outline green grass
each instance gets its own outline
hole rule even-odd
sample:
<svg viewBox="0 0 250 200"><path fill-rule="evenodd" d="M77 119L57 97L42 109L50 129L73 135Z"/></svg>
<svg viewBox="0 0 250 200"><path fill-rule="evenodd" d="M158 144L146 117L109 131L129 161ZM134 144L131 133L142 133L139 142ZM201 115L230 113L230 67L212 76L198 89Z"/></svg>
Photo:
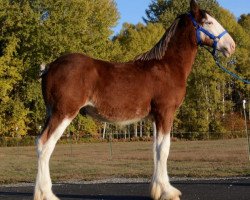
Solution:
<svg viewBox="0 0 250 200"><path fill-rule="evenodd" d="M67 145L57 145L50 162L51 175L54 182L67 181L97 180L101 179L122 177L129 178L151 178L153 168L152 151L152 142L129 142L125 143L112 143L113 155L111 159L109 143L94 143ZM169 173L171 177L220 177L245 176L250 176L250 164L247 153L247 143L245 139L234 139L232 140L204 141L184 141L172 142L171 150L168 165ZM34 182L36 174L37 162L35 147L4 147L0 149L0 183Z"/></svg>

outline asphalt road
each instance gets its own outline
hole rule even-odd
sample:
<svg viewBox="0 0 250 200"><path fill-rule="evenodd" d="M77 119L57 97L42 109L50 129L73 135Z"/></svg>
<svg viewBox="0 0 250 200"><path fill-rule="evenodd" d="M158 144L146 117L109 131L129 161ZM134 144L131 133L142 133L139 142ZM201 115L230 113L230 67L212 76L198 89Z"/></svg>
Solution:
<svg viewBox="0 0 250 200"><path fill-rule="evenodd" d="M139 183L116 183L78 184L68 184L58 184L53 186L53 191L59 196L61 200L149 200L149 182L143 182ZM184 200L250 200L250 177L246 178L203 180L176 180L171 183L176 187L181 190L183 194L181 199ZM0 186L0 200L32 200L33 185L27 184L17 186Z"/></svg>

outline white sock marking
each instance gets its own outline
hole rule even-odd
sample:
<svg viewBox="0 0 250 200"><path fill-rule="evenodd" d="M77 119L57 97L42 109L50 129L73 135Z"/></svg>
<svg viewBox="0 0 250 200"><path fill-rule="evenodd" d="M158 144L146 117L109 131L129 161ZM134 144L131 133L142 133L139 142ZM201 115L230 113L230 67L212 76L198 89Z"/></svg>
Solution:
<svg viewBox="0 0 250 200"><path fill-rule="evenodd" d="M35 189L35 198L39 199L41 198L43 200L43 198L48 199L57 199L54 194L53 194L51 189L52 185L50 176L49 165L49 160L57 142L62 135L64 131L70 123L73 120L69 119L64 119L61 123L51 135L49 139L44 145L38 140L37 148L38 154L38 170Z"/></svg>
<svg viewBox="0 0 250 200"><path fill-rule="evenodd" d="M175 188L170 184L168 175L167 166L167 160L169 155L170 145L170 133L165 134L159 133L156 136L156 128L155 124L153 125L154 131L154 143L153 147L154 163L154 173L152 178L151 187L151 196L154 200L165 199L179 199L180 194L181 195L180 191Z"/></svg>

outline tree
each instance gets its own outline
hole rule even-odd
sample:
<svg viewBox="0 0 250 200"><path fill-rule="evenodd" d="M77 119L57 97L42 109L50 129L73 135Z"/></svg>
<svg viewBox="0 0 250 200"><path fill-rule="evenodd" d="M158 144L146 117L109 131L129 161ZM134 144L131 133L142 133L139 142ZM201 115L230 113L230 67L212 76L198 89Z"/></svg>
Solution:
<svg viewBox="0 0 250 200"><path fill-rule="evenodd" d="M88 116L78 115L73 121L67 129L67 131L71 132L78 141L79 139L79 138L85 135L86 136L96 136L98 132L97 131L98 128L97 127L96 123Z"/></svg>
<svg viewBox="0 0 250 200"><path fill-rule="evenodd" d="M26 125L29 121L27 117L29 113L28 109L26 108L20 98L17 88L19 84L22 79L21 75L24 70L23 63L21 59L16 58L16 51L18 40L15 36L9 38L5 38L5 48L1 51L2 56L0 58L0 118L0 135L15 136L21 135L25 135L28 129Z"/></svg>
<svg viewBox="0 0 250 200"><path fill-rule="evenodd" d="M239 21L238 19L238 23L243 27L244 30L245 28L246 33L250 34L250 13L248 14L243 14L241 15Z"/></svg>
<svg viewBox="0 0 250 200"><path fill-rule="evenodd" d="M190 0L152 0L151 4L150 4L148 9L146 9L146 18L143 18L146 23L162 23L165 28L169 27L174 20L178 15L182 13L189 12L190 4ZM218 5L217 1L213 0L208 0L210 1L204 0L200 0L199 3L203 9L205 9L212 13L216 12L218 9Z"/></svg>
<svg viewBox="0 0 250 200"><path fill-rule="evenodd" d="M125 61L132 60L138 55L151 49L162 36L165 30L180 13L185 13L189 11L189 0L153 0L146 11L146 16L144 20L146 24L134 24L125 23L120 33L111 39L112 27L116 24L119 17L114 0L81 0L77 1L51 0L21 0L1 0L0 5L0 115L0 135L16 136L28 133L36 135L43 122L45 114L45 107L42 99L40 82L38 76L41 63L49 63L61 55L70 52L81 52L93 57L100 59L116 61ZM241 112L241 100L249 96L249 86L236 81L226 74L220 71L216 66L210 54L201 49L195 62L192 73L189 78L186 100L176 116L175 130L180 130L184 132L193 131L197 132L196 138L207 138L206 131L224 131L225 121L225 116L232 112ZM219 6L216 0L200 0L199 3L202 8L207 10L230 32L237 44L237 50L234 56L236 64L232 66L228 65L232 71L246 78L250 79L250 51L249 14L241 16L238 22L232 14ZM81 132L87 132L92 134L102 125L95 123L92 119L78 116L69 129L77 131L79 127ZM150 133L151 129L151 123L145 120L144 131ZM117 126L110 126L109 130L113 131L118 130ZM222 59L223 65L227 65L228 59ZM85 124L86 130L82 127L81 123ZM140 127L140 136L142 132Z"/></svg>
<svg viewBox="0 0 250 200"><path fill-rule="evenodd" d="M26 0L4 0L0 2L0 26L1 28L0 41L1 46L0 51L0 76L1 104L2 108L0 117L1 129L7 133L12 131L6 123L6 113L14 119L23 120L21 124L26 127L25 132L29 129L31 134L37 134L39 127L43 122L45 113L45 109L42 98L40 84L38 77L39 71L39 67L43 62L48 63L52 61L62 54L73 52L81 52L94 57L104 59L110 59L115 54L118 47L114 47L110 37L112 33L112 28L116 23L119 17L114 0L81 0L77 1L51 0L36 0L32 1ZM14 105L19 107L20 116L14 115L14 109L4 109L4 105L8 106L9 100ZM108 49L112 49L110 54Z"/></svg>
<svg viewBox="0 0 250 200"><path fill-rule="evenodd" d="M120 55L118 53L119 60L121 61L125 61L134 60L136 56L146 51L147 51L154 46L156 42L160 39L164 31L163 27L159 24L153 24L151 23L146 26L140 23L136 25L125 23L122 28L121 32L117 35L114 37L113 41L117 43L121 46L121 50Z"/></svg>
<svg viewBox="0 0 250 200"><path fill-rule="evenodd" d="M221 72L215 66L213 59L210 54L203 50L200 50L198 54L188 81L187 94L186 99L177 116L176 121L176 127L185 132L192 132L196 131L200 134L195 137L202 138L206 138L205 132L210 131L215 131L223 132L224 130L222 123L225 113L231 112L236 103L235 99L233 96L234 91L239 91L245 95L248 93L245 85L234 80L226 74ZM237 22L235 17L228 11L220 7L216 0L200 0L199 4L201 8L206 10L220 22L226 28L236 41L237 45L237 50L234 56L237 60L236 66L232 70L243 76L248 77L249 69L247 73L246 68L249 64L249 49L249 38ZM161 24L166 28L170 25L175 18L181 13L189 12L189 0L182 1L180 0L153 0L146 12L147 17L143 20L147 23ZM227 65L227 60L222 58L223 65ZM242 23L247 21L243 16Z"/></svg>

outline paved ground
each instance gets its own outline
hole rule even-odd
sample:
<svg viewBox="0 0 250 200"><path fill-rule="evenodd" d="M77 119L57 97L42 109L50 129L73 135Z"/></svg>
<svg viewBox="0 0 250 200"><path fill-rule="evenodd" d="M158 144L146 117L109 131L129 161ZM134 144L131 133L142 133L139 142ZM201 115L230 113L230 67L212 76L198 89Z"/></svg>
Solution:
<svg viewBox="0 0 250 200"><path fill-rule="evenodd" d="M89 183L79 184L62 184L54 185L53 188L54 192L59 196L61 200L149 200L149 183L145 182L137 183L139 182L129 183L107 183L103 183L91 184ZM246 178L232 179L199 180L178 180L172 181L173 185L182 191L183 195L181 200L250 200L250 177ZM25 184L20 186L0 186L0 200L32 200L33 185Z"/></svg>

